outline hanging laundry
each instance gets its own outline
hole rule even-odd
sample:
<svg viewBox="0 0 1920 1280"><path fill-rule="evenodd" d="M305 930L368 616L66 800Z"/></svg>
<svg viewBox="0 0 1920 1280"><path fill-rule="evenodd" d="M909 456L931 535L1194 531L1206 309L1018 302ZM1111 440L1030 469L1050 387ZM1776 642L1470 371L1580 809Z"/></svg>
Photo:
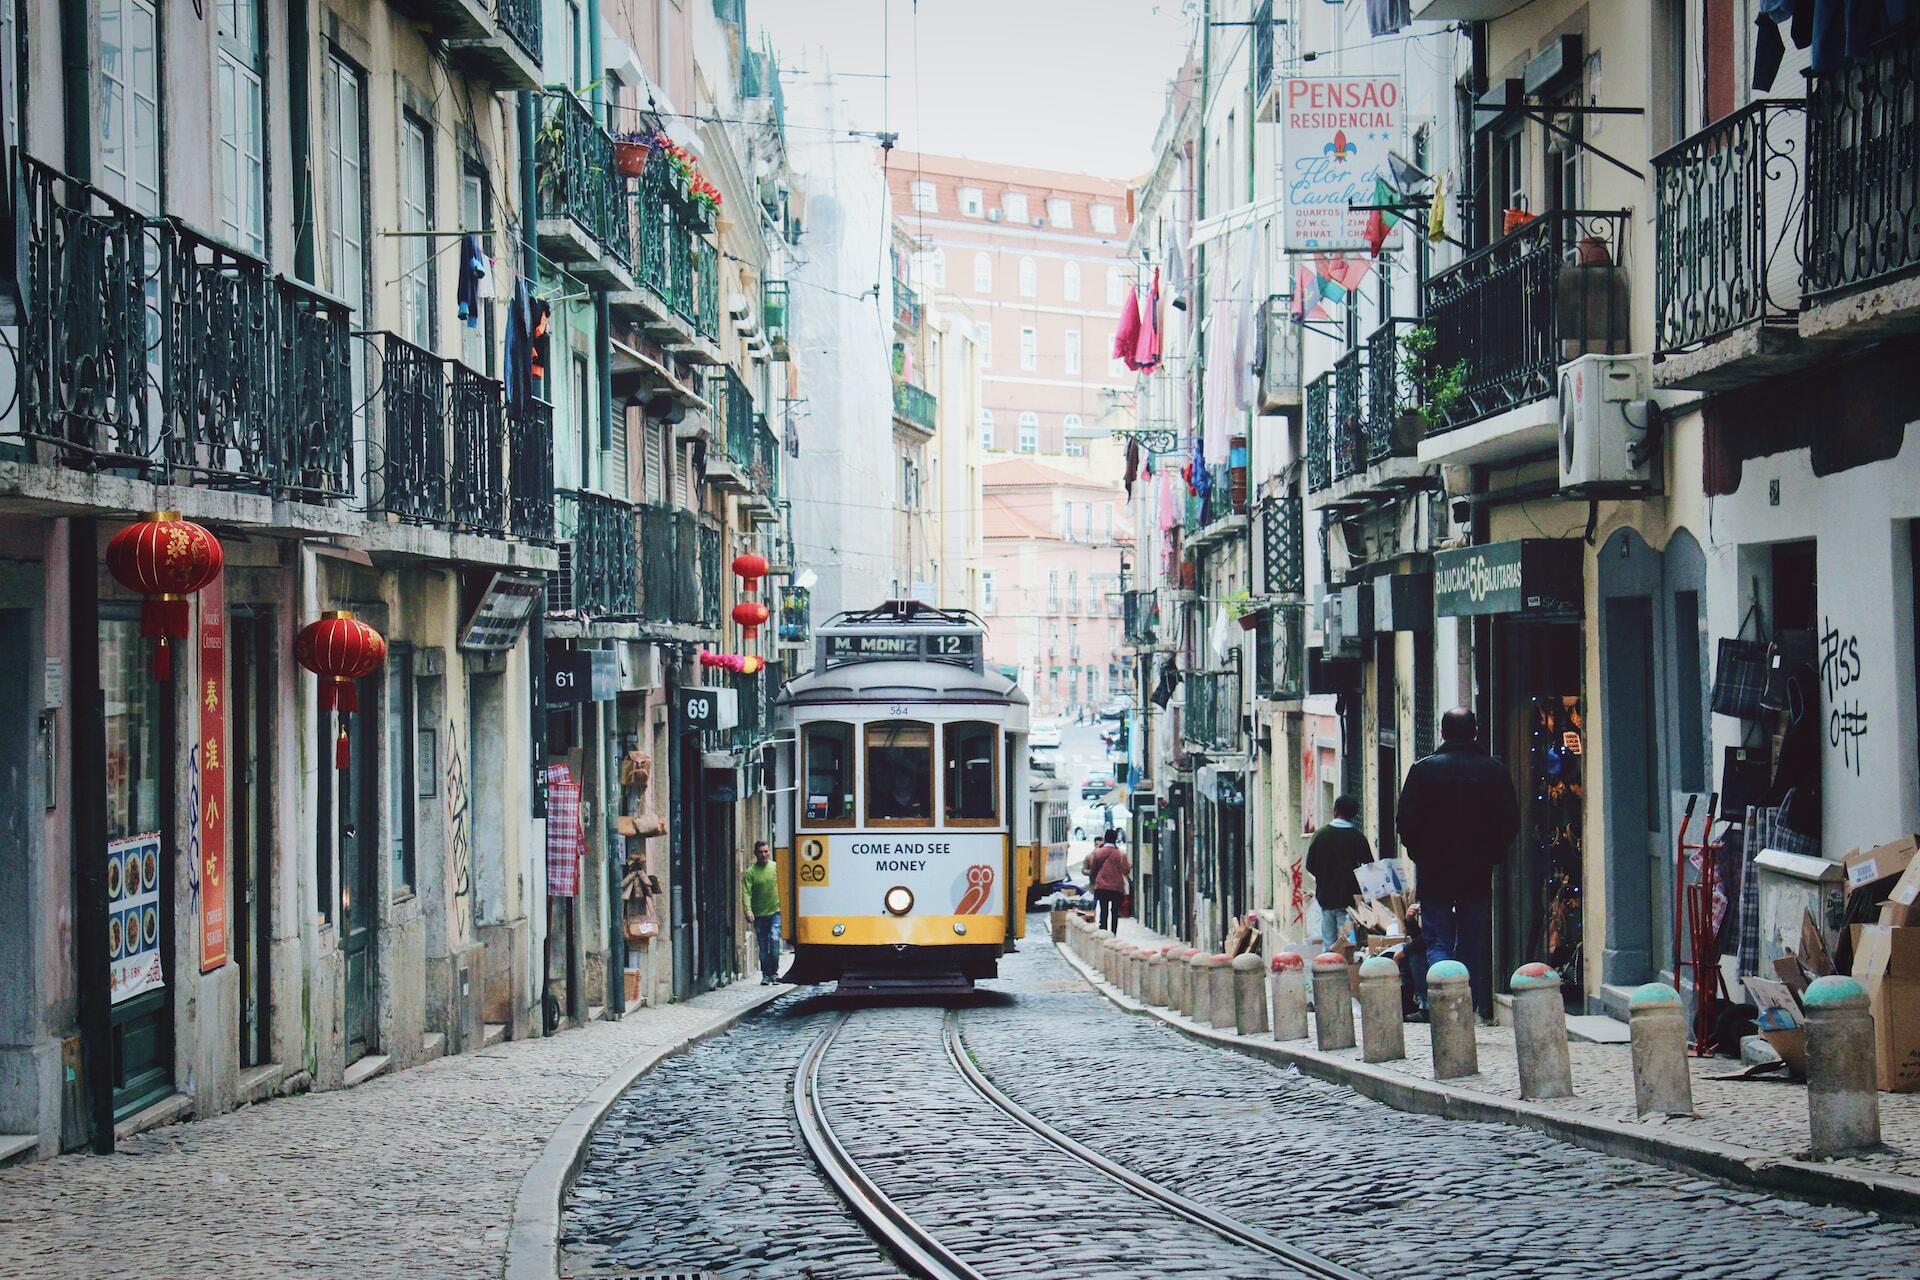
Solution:
<svg viewBox="0 0 1920 1280"><path fill-rule="evenodd" d="M1176 216L1171 223L1166 251L1167 273L1167 285L1172 307L1182 311L1188 310L1187 296L1190 286L1189 250L1186 241L1184 222Z"/></svg>
<svg viewBox="0 0 1920 1280"><path fill-rule="evenodd" d="M508 309L504 342L503 377L508 408L516 414L524 413L533 396L531 367L532 361L530 327L531 306L524 279L516 279Z"/></svg>
<svg viewBox="0 0 1920 1280"><path fill-rule="evenodd" d="M1427 214L1426 234L1430 243L1436 244L1443 243L1446 237L1445 228L1445 206L1447 183L1446 175L1442 175L1436 182Z"/></svg>
<svg viewBox="0 0 1920 1280"><path fill-rule="evenodd" d="M1374 37L1393 35L1411 24L1410 0L1366 0L1366 11L1370 34Z"/></svg>
<svg viewBox="0 0 1920 1280"><path fill-rule="evenodd" d="M1141 372L1152 372L1159 367L1161 359L1161 346L1159 321L1160 271L1155 267L1147 304L1143 313L1130 367Z"/></svg>
<svg viewBox="0 0 1920 1280"><path fill-rule="evenodd" d="M546 843L548 894L554 897L575 897L579 891L581 859L586 849L581 812L582 788L574 778L568 765L559 762L547 768L547 824Z"/></svg>
<svg viewBox="0 0 1920 1280"><path fill-rule="evenodd" d="M1112 357L1123 361L1130 368L1135 368L1134 355L1139 338L1141 321L1135 289L1128 289L1114 339Z"/></svg>
<svg viewBox="0 0 1920 1280"><path fill-rule="evenodd" d="M1123 482L1127 498L1131 501L1141 462L1141 449L1138 438L1129 436L1127 442L1125 456L1125 467Z"/></svg>
<svg viewBox="0 0 1920 1280"><path fill-rule="evenodd" d="M492 300L499 296L497 284L499 269L497 260L488 254L485 258L485 265L478 282L477 295L481 300Z"/></svg>
<svg viewBox="0 0 1920 1280"><path fill-rule="evenodd" d="M1235 324L1233 382L1235 407L1242 412L1251 411L1259 401L1259 378L1255 358L1254 332L1258 326L1258 303L1255 296L1260 278L1260 254L1263 241L1257 229L1249 227L1244 233L1243 266L1234 283L1236 318Z"/></svg>
<svg viewBox="0 0 1920 1280"><path fill-rule="evenodd" d="M1756 41L1752 58L1751 81L1753 89L1763 92L1771 90L1785 53L1785 44L1775 19L1769 16L1764 10L1755 17Z"/></svg>
<svg viewBox="0 0 1920 1280"><path fill-rule="evenodd" d="M479 328L481 309L481 284L489 272L489 264L477 235L468 234L461 237L457 282L457 315L471 329Z"/></svg>
<svg viewBox="0 0 1920 1280"><path fill-rule="evenodd" d="M1162 467L1156 478L1158 489L1158 525L1162 532L1170 530L1178 524L1179 516L1175 490L1176 478L1174 474Z"/></svg>
<svg viewBox="0 0 1920 1280"><path fill-rule="evenodd" d="M544 299L536 298L530 302L529 346L529 370L532 377L546 387L551 353L551 308ZM552 398L550 393L546 398Z"/></svg>

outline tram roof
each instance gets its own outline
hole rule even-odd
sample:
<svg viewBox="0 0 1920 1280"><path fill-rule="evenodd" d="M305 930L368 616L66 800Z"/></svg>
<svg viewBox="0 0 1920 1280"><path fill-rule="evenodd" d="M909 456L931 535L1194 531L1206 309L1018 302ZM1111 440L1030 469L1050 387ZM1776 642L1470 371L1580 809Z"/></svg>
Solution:
<svg viewBox="0 0 1920 1280"><path fill-rule="evenodd" d="M864 700L926 700L955 699L1025 706L1028 700L1015 681L995 671L976 672L961 666L927 661L871 661L810 671L788 682L781 697L787 705L828 703Z"/></svg>

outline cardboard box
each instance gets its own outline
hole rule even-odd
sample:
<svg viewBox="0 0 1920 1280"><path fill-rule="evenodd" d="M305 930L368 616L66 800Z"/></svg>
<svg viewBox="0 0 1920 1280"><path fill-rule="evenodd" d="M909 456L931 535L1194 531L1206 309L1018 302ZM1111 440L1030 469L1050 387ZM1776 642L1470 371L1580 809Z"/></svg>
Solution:
<svg viewBox="0 0 1920 1280"><path fill-rule="evenodd" d="M1879 924L1886 927L1897 928L1920 923L1920 906L1916 905L1920 898L1920 858L1916 858L1908 864L1881 907Z"/></svg>
<svg viewBox="0 0 1920 1280"><path fill-rule="evenodd" d="M1853 932L1854 954L1852 975L1866 987L1871 1003L1875 1027L1878 1085L1882 1091L1908 1092L1920 1090L1920 928L1856 925Z"/></svg>
<svg viewBox="0 0 1920 1280"><path fill-rule="evenodd" d="M635 969L625 969L623 973L624 983L625 1007L630 1010L639 1007L641 973Z"/></svg>
<svg viewBox="0 0 1920 1280"><path fill-rule="evenodd" d="M1882 881L1901 876L1920 851L1920 838L1908 836L1871 849L1852 851L1840 860L1845 869L1849 897Z"/></svg>

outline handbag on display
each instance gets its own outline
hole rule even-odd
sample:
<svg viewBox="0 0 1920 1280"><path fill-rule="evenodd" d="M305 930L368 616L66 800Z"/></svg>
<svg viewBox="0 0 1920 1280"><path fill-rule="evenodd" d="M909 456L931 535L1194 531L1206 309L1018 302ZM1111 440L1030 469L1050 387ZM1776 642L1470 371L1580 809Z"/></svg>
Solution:
<svg viewBox="0 0 1920 1280"><path fill-rule="evenodd" d="M1720 791L1720 811L1724 814L1742 814L1748 806L1763 803L1771 782L1772 762L1766 748L1730 746L1724 749Z"/></svg>
<svg viewBox="0 0 1920 1280"><path fill-rule="evenodd" d="M1779 711L1792 709L1790 685L1795 676L1814 669L1815 642L1812 630L1794 629L1780 631L1768 647L1767 668L1759 701L1762 709Z"/></svg>
<svg viewBox="0 0 1920 1280"><path fill-rule="evenodd" d="M1735 637L1719 639L1710 706L1714 712L1744 719L1759 719L1763 713L1761 697L1766 685L1768 646L1759 636L1757 601L1749 609ZM1754 623L1755 635L1753 639L1745 638L1749 622Z"/></svg>

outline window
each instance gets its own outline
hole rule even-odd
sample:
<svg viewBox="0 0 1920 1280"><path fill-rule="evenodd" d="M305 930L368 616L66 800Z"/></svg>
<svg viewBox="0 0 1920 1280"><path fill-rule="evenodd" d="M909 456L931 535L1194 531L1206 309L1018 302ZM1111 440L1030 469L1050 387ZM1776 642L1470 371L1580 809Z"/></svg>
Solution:
<svg viewBox="0 0 1920 1280"><path fill-rule="evenodd" d="M1079 612L1079 587L1077 571L1069 570L1067 578L1066 608L1068 612Z"/></svg>
<svg viewBox="0 0 1920 1280"><path fill-rule="evenodd" d="M980 353L980 365L983 369L992 365L992 328L990 322L980 321L975 324L976 343Z"/></svg>
<svg viewBox="0 0 1920 1280"><path fill-rule="evenodd" d="M1077 435L1082 429L1083 424L1080 415L1069 415L1063 417L1064 450L1067 456L1076 457L1084 456L1085 450Z"/></svg>
<svg viewBox="0 0 1920 1280"><path fill-rule="evenodd" d="M422 234L401 237L402 279L402 336L430 351L434 343L435 321L435 260L433 239ZM421 233L433 228L432 139L427 127L417 116L405 112L402 123L400 193L401 230Z"/></svg>
<svg viewBox="0 0 1920 1280"><path fill-rule="evenodd" d="M1109 306L1118 306L1123 302L1127 285L1124 273L1121 268L1110 268L1107 275L1106 299Z"/></svg>
<svg viewBox="0 0 1920 1280"><path fill-rule="evenodd" d="M364 186L366 168L365 103L364 83L359 69L336 53L330 56L325 85L325 148L327 219L327 277L331 291L354 308L356 326L369 323L366 306L368 222ZM356 403L363 401L371 391L364 342L349 343Z"/></svg>
<svg viewBox="0 0 1920 1280"><path fill-rule="evenodd" d="M1114 207L1108 204L1096 203L1091 206L1091 219L1093 228L1098 232L1111 233L1116 232L1115 213Z"/></svg>
<svg viewBox="0 0 1920 1280"><path fill-rule="evenodd" d="M976 291L984 293L992 291L993 269L992 258L988 253L979 252L975 254L973 273L973 286Z"/></svg>
<svg viewBox="0 0 1920 1280"><path fill-rule="evenodd" d="M389 788L393 817L390 833L391 892L395 897L407 896L415 882L416 795L416 714L412 650L403 646L393 646L387 665L388 685L386 704L388 743Z"/></svg>
<svg viewBox="0 0 1920 1280"><path fill-rule="evenodd" d="M1064 335L1064 362L1065 372L1069 374L1080 374L1082 365L1081 356L1081 332L1076 329L1068 329Z"/></svg>
<svg viewBox="0 0 1920 1280"><path fill-rule="evenodd" d="M944 809L947 823L954 825L992 825L998 818L997 756L998 732L996 726L981 721L946 724L944 733L945 779Z"/></svg>
<svg viewBox="0 0 1920 1280"><path fill-rule="evenodd" d="M577 433L579 456L577 486L583 489L591 487L593 471L592 397L590 393L589 367L585 356L577 352L572 354L569 364L570 372L569 396L573 403L574 428Z"/></svg>
<svg viewBox="0 0 1920 1280"><path fill-rule="evenodd" d="M930 181L917 180L910 183L911 203L913 210L924 212L937 212L938 206L935 184Z"/></svg>
<svg viewBox="0 0 1920 1280"><path fill-rule="evenodd" d="M1067 457L1082 457L1086 452L1081 442L1071 439L1064 441L1064 452Z"/></svg>
<svg viewBox="0 0 1920 1280"><path fill-rule="evenodd" d="M1049 198L1046 203L1048 224L1054 227L1069 228L1073 225L1071 200L1063 198Z"/></svg>
<svg viewBox="0 0 1920 1280"><path fill-rule="evenodd" d="M493 376L496 344L494 338L495 315L492 307L483 299L479 302L480 314L478 326L459 325L462 342L462 359L471 369ZM482 229L491 226L490 194L485 173L469 164L461 174L462 227ZM481 239L483 253L491 253L491 237L482 235Z"/></svg>
<svg viewBox="0 0 1920 1280"><path fill-rule="evenodd" d="M1049 612L1057 612L1060 607L1060 574L1058 570L1049 570L1048 581L1047 603ZM1057 641L1057 627L1049 627L1049 638Z"/></svg>
<svg viewBox="0 0 1920 1280"><path fill-rule="evenodd" d="M1063 422L1063 432L1070 439L1082 429L1083 421L1080 415L1074 414L1064 415Z"/></svg>
<svg viewBox="0 0 1920 1280"><path fill-rule="evenodd" d="M1003 194L1003 208L1005 217L1008 221L1026 223L1030 220L1027 196L1020 192L1009 191Z"/></svg>
<svg viewBox="0 0 1920 1280"><path fill-rule="evenodd" d="M587 48L582 7L578 0L566 0L566 66L569 76L568 86L576 93L585 93L588 82L586 66Z"/></svg>
<svg viewBox="0 0 1920 1280"><path fill-rule="evenodd" d="M1020 296L1029 298L1037 296L1037 265L1033 257L1021 257L1018 269L1018 285Z"/></svg>
<svg viewBox="0 0 1920 1280"><path fill-rule="evenodd" d="M933 778L933 734L931 725L907 721L884 721L867 724L865 731L866 820L869 826L927 824L933 820L932 782Z"/></svg>
<svg viewBox="0 0 1920 1280"><path fill-rule="evenodd" d="M840 723L809 724L803 728L805 788L803 826L850 826L854 822L853 726Z"/></svg>
<svg viewBox="0 0 1920 1280"><path fill-rule="evenodd" d="M1020 365L1023 370L1037 370L1037 330L1032 327L1022 327L1020 334Z"/></svg>
<svg viewBox="0 0 1920 1280"><path fill-rule="evenodd" d="M979 429L982 448L990 450L994 448L994 416L991 410L982 409L980 414Z"/></svg>
<svg viewBox="0 0 1920 1280"><path fill-rule="evenodd" d="M982 217L984 210L982 189L970 187L961 187L958 193L960 209L963 215L970 217Z"/></svg>
<svg viewBox="0 0 1920 1280"><path fill-rule="evenodd" d="M995 576L993 571L989 570L980 572L981 596L983 612L992 613L996 611L997 605Z"/></svg>
<svg viewBox="0 0 1920 1280"><path fill-rule="evenodd" d="M926 281L932 288L941 289L946 286L946 275L944 251L940 249L934 249L927 257L925 263Z"/></svg>
<svg viewBox="0 0 1920 1280"><path fill-rule="evenodd" d="M232 242L257 255L265 254L265 150L262 83L263 62L258 0L223 0L218 4L216 86L219 109L218 153L222 234Z"/></svg>
<svg viewBox="0 0 1920 1280"><path fill-rule="evenodd" d="M1062 284L1064 300L1069 301L1079 301L1081 294L1081 284L1080 269L1077 263L1070 261L1064 264Z"/></svg>
<svg viewBox="0 0 1920 1280"><path fill-rule="evenodd" d="M1020 415L1018 426L1019 436L1018 443L1019 451L1023 453L1035 453L1038 449L1038 419L1036 413L1024 412Z"/></svg>
<svg viewBox="0 0 1920 1280"><path fill-rule="evenodd" d="M111 195L143 213L154 214L159 212L159 113L157 71L157 25L152 0L101 0L99 7L99 185Z"/></svg>

